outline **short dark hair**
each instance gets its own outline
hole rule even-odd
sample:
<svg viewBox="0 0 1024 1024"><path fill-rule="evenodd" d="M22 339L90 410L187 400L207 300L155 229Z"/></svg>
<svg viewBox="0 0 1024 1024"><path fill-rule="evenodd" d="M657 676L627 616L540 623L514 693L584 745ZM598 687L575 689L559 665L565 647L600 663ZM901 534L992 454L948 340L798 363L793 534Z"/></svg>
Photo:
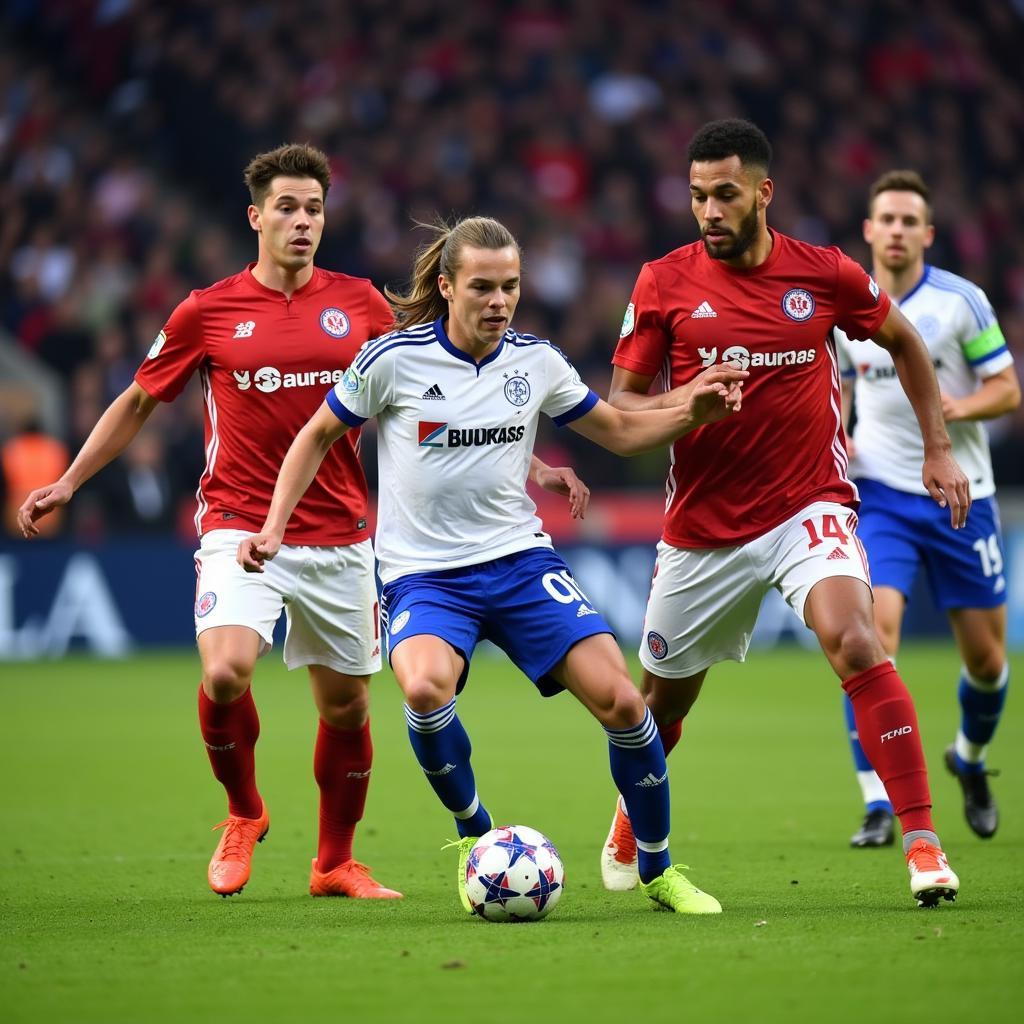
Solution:
<svg viewBox="0 0 1024 1024"><path fill-rule="evenodd" d="M325 200L331 181L331 176L329 160L325 153L309 144L285 144L269 152L260 153L251 160L244 172L244 180L249 190L253 205L261 208L270 190L273 179L281 176L314 178L321 186Z"/></svg>
<svg viewBox="0 0 1024 1024"><path fill-rule="evenodd" d="M772 148L763 131L750 121L732 118L709 122L699 129L690 142L688 154L688 161L710 161L726 159L731 156L738 156L743 167L757 167L767 173L772 159Z"/></svg>
<svg viewBox="0 0 1024 1024"><path fill-rule="evenodd" d="M891 191L913 192L921 196L925 203L927 220L930 224L932 217L932 212L929 188L919 173L911 169L894 169L884 173L870 186L868 198L868 216L871 216L873 204L878 195L884 192Z"/></svg>

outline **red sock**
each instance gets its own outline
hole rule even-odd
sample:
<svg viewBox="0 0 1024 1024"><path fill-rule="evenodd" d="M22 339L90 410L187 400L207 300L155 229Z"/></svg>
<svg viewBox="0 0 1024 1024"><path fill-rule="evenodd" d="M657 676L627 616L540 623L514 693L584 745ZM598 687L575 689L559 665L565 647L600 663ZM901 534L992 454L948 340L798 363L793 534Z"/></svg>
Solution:
<svg viewBox="0 0 1024 1024"><path fill-rule="evenodd" d="M852 702L859 739L869 761L881 779L904 832L920 830L934 831L926 766L921 743L918 721L912 699L895 668L888 660L844 681L842 685Z"/></svg>
<svg viewBox="0 0 1024 1024"><path fill-rule="evenodd" d="M198 703L200 727L214 774L224 787L228 796L229 814L242 817L257 818L263 813L263 803L256 786L254 749L260 730L258 715L250 689L231 703L220 704L211 700L200 685Z"/></svg>
<svg viewBox="0 0 1024 1024"><path fill-rule="evenodd" d="M671 724L658 726L658 732L661 739L666 757L677 744L680 739L683 726L683 719L681 719Z"/></svg>
<svg viewBox="0 0 1024 1024"><path fill-rule="evenodd" d="M329 871L352 858L352 845L356 825L362 818L366 800L373 754L372 740L368 720L361 728L353 730L334 729L321 719L314 754L314 775L320 790L318 865L320 871Z"/></svg>

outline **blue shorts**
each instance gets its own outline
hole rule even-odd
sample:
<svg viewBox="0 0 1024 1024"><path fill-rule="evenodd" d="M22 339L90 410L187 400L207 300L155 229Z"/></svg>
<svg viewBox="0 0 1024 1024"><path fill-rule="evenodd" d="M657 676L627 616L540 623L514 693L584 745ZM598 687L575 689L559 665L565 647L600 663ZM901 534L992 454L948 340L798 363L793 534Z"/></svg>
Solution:
<svg viewBox="0 0 1024 1024"><path fill-rule="evenodd" d="M548 674L578 641L592 635L613 632L576 583L563 559L549 547L527 549L495 560L455 569L406 575L382 587L381 616L387 638L389 662L396 646L409 636L434 635L446 641L462 655L466 664L457 687L460 693L465 683L472 654L478 641L485 638L501 648L546 697L564 689Z"/></svg>
<svg viewBox="0 0 1024 1024"><path fill-rule="evenodd" d="M867 551L873 585L894 587L908 598L919 566L924 566L934 602L941 610L996 607L1006 602L1005 560L996 502L990 497L973 501L965 528L956 531L951 527L949 509L940 508L930 497L899 491L869 478L856 481L862 499L858 535Z"/></svg>

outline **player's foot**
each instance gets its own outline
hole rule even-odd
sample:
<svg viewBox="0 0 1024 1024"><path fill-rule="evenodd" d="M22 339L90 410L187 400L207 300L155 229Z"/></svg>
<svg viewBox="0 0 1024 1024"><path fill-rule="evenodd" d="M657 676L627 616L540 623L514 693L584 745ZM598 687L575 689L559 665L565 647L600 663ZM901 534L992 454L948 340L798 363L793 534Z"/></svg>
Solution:
<svg viewBox="0 0 1024 1024"><path fill-rule="evenodd" d="M354 860L349 860L326 872L319 871L317 859L312 859L310 880L310 894L315 897L348 897L360 899L399 899L403 897L402 893L383 886L371 877L370 870L366 865Z"/></svg>
<svg viewBox="0 0 1024 1024"><path fill-rule="evenodd" d="M940 848L920 838L914 841L906 855L910 878L911 892L921 907L935 907L941 899L954 902L959 888L959 880Z"/></svg>
<svg viewBox="0 0 1024 1024"><path fill-rule="evenodd" d="M621 799L617 799L614 817L601 856L601 875L604 888L611 891L626 891L635 888L639 881L636 843L629 818L623 809Z"/></svg>
<svg viewBox="0 0 1024 1024"><path fill-rule="evenodd" d="M962 772L956 758L955 749L952 745L945 749L944 761L948 770L959 781L963 794L965 816L970 828L981 838L990 838L995 834L999 821L998 808L989 788L988 777L998 773L985 770L978 772Z"/></svg>
<svg viewBox="0 0 1024 1024"><path fill-rule="evenodd" d="M225 829L208 867L208 881L213 892L225 897L241 892L250 877L251 858L256 842L262 842L269 830L269 816L265 804L261 816L255 819L231 815L224 821L215 826L213 830Z"/></svg>
<svg viewBox="0 0 1024 1024"><path fill-rule="evenodd" d="M641 890L654 902L677 913L686 914L717 914L722 912L722 908L717 899L697 888L682 873L682 869L688 869L688 865L674 865L669 867L658 877L647 883L640 882Z"/></svg>
<svg viewBox="0 0 1024 1024"><path fill-rule="evenodd" d="M473 909L466 890L466 872L469 855L479 837L468 836L446 843L442 850L457 848L459 853L457 872L458 889L460 901L467 913L472 914Z"/></svg>
<svg viewBox="0 0 1024 1024"><path fill-rule="evenodd" d="M857 848L891 846L894 841L894 817L891 812L883 808L876 808L867 812L859 829L850 839L850 846Z"/></svg>

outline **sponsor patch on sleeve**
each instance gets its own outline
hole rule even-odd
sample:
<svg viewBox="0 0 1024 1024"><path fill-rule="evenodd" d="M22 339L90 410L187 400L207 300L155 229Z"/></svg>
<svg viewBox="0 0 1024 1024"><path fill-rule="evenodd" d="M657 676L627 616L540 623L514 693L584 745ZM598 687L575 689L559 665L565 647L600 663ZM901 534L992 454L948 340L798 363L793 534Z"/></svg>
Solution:
<svg viewBox="0 0 1024 1024"><path fill-rule="evenodd" d="M620 338L628 336L633 331L635 324L635 308L634 303L630 302L627 307L624 316L620 332Z"/></svg>

